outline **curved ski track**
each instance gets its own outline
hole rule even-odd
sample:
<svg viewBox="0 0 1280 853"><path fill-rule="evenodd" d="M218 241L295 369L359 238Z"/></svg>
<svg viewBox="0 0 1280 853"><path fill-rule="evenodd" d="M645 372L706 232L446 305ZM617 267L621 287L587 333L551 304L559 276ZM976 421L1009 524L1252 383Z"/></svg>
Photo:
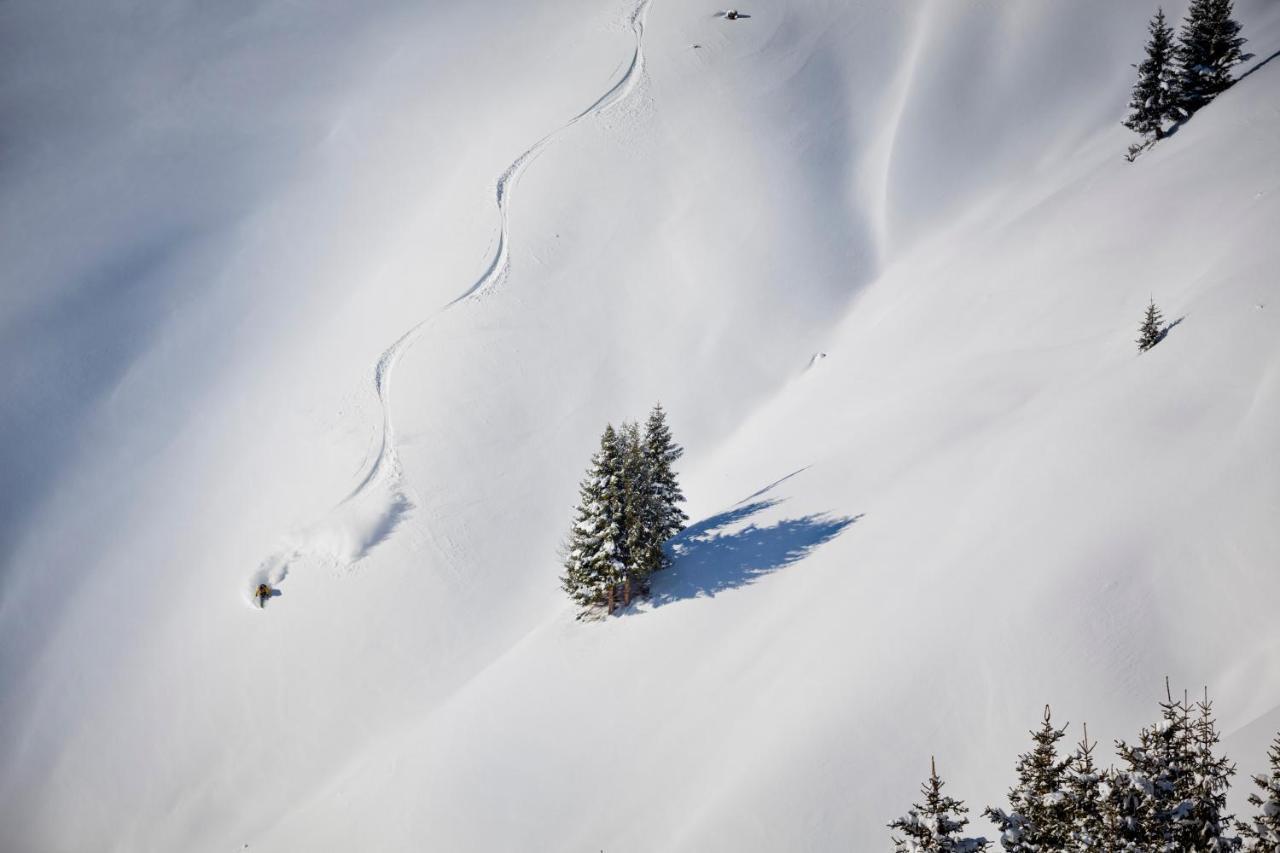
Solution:
<svg viewBox="0 0 1280 853"><path fill-rule="evenodd" d="M624 74L588 107L540 139L518 156L500 176L495 186L494 195L499 218L498 240L492 258L484 271L465 291L442 307L439 311L413 325L381 353L374 367L374 387L382 417L378 451L361 481L331 510L333 515L372 491L375 485L387 485L388 506L381 527L388 532L407 503L398 486L401 470L395 448L394 423L391 414L391 379L399 360L413 345L430 324L451 308L480 296L500 283L509 272L509 202L516 183L529 164L556 138L583 120L602 113L628 98L644 76L643 40L645 19L651 0L639 0L628 17L627 22L635 38L635 47L631 61ZM308 548L304 542L276 552L262 562L253 579L252 587L263 581L276 585L285 579L290 562L306 555Z"/></svg>

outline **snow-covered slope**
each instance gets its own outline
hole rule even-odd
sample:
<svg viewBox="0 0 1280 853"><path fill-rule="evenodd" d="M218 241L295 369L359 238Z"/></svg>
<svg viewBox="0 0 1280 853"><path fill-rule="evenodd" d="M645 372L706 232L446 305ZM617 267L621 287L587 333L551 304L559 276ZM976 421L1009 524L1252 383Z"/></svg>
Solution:
<svg viewBox="0 0 1280 853"><path fill-rule="evenodd" d="M1136 3L773 2L726 22L711 2L625 2L95 4L23 1L6 5L0 205L3 494L0 501L0 840L5 850L874 850L936 756L953 792L977 805L997 800L1043 702L1107 740L1148 721L1162 680L1214 689L1232 756L1251 772L1280 723L1280 464L1280 60L1280 9L1266 0L1237 3L1257 70L1133 165L1119 120L1151 7ZM583 467L605 422L640 417L660 398L687 449L682 476L694 523L652 602L608 623L577 623L557 587L557 553ZM1177 324L1159 347L1139 357L1131 339L1150 295ZM274 579L283 594L258 611L247 597L258 577Z"/></svg>

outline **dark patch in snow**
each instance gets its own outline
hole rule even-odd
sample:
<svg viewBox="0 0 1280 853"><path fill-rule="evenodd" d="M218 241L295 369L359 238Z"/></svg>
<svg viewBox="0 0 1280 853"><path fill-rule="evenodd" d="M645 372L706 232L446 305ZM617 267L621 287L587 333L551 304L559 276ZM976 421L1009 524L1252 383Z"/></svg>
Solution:
<svg viewBox="0 0 1280 853"><path fill-rule="evenodd" d="M413 508L412 502L402 493L397 492L392 498L385 512L378 521L367 533L360 545L357 559L364 557L375 547L385 541L407 516Z"/></svg>
<svg viewBox="0 0 1280 853"><path fill-rule="evenodd" d="M266 594L266 599L268 600L283 596L283 592L278 588L273 587L268 590ZM260 598L256 590L255 591L253 597L254 601L260 609L265 609L266 601Z"/></svg>
<svg viewBox="0 0 1280 853"><path fill-rule="evenodd" d="M862 516L845 517L816 514L780 521L764 528L751 524L736 532L722 534L717 531L743 521L779 504L779 500L767 500L741 505L693 525L672 540L673 566L654 576L651 594L652 606L659 607L680 600L714 596L726 590L743 587L805 558L818 547L835 538Z"/></svg>
<svg viewBox="0 0 1280 853"><path fill-rule="evenodd" d="M1163 341L1175 327L1181 324L1186 319L1186 315L1184 315L1165 325L1161 330L1153 346Z"/></svg>
<svg viewBox="0 0 1280 853"><path fill-rule="evenodd" d="M809 469L811 466L807 465L769 484L735 504L735 506L746 504L766 494L774 488Z"/></svg>
<svg viewBox="0 0 1280 853"><path fill-rule="evenodd" d="M1280 50L1278 50L1254 65L1248 70L1239 76L1234 82L1238 83L1261 69L1273 60L1280 56Z"/></svg>

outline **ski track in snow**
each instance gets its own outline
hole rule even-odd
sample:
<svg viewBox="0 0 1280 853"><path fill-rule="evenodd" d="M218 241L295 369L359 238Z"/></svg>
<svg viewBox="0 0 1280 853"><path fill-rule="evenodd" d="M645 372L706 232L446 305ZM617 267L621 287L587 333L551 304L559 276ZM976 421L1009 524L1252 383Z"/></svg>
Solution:
<svg viewBox="0 0 1280 853"><path fill-rule="evenodd" d="M635 90L644 76L643 38L645 18L652 0L639 0L626 19L636 41L631 61L623 75L593 103L522 152L500 176L493 191L499 220L497 245L486 269L466 290L435 313L412 326L381 353L375 365L373 383L382 418L378 450L361 480L323 519L286 537L286 544L263 561L246 588L247 600L251 600L251 593L262 581L277 587L287 576L292 562L309 557L338 567L356 562L374 546L387 538L412 506L400 485L402 470L396 453L394 423L391 413L391 379L401 358L419 339L432 322L457 305L477 299L500 284L510 271L509 205L515 185L528 166L555 139L584 120L600 114L627 99Z"/></svg>

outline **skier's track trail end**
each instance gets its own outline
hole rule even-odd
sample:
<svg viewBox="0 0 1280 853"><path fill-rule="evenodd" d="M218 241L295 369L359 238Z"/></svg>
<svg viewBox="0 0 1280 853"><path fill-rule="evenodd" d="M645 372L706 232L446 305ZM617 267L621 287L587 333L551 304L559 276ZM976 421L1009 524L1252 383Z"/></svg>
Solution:
<svg viewBox="0 0 1280 853"><path fill-rule="evenodd" d="M401 514L407 502L400 485L401 471L395 447L394 422L391 415L391 378L400 359L416 342L429 325L453 307L476 298L497 285L508 275L510 264L509 204L514 187L522 173L538 154L556 138L583 120L604 112L629 97L643 78L645 65L643 47L644 23L651 0L639 0L628 16L627 22L635 38L635 47L630 63L622 76L588 107L523 151L498 178L493 192L499 219L498 241L491 259L484 271L466 290L435 313L413 325L381 353L374 366L373 384L382 418L379 449L359 483L338 503L325 519L307 528L301 535L304 540L315 538L306 531L318 531L329 522L341 525L353 515L341 510L367 496L381 494L389 513ZM323 550L314 544L310 548L295 535L291 544L266 558L254 574L254 578L270 578L277 586L288 573L288 564L314 550ZM347 556L353 563L369 550L365 548ZM356 513L365 518L369 513ZM322 535L318 539L333 539Z"/></svg>

